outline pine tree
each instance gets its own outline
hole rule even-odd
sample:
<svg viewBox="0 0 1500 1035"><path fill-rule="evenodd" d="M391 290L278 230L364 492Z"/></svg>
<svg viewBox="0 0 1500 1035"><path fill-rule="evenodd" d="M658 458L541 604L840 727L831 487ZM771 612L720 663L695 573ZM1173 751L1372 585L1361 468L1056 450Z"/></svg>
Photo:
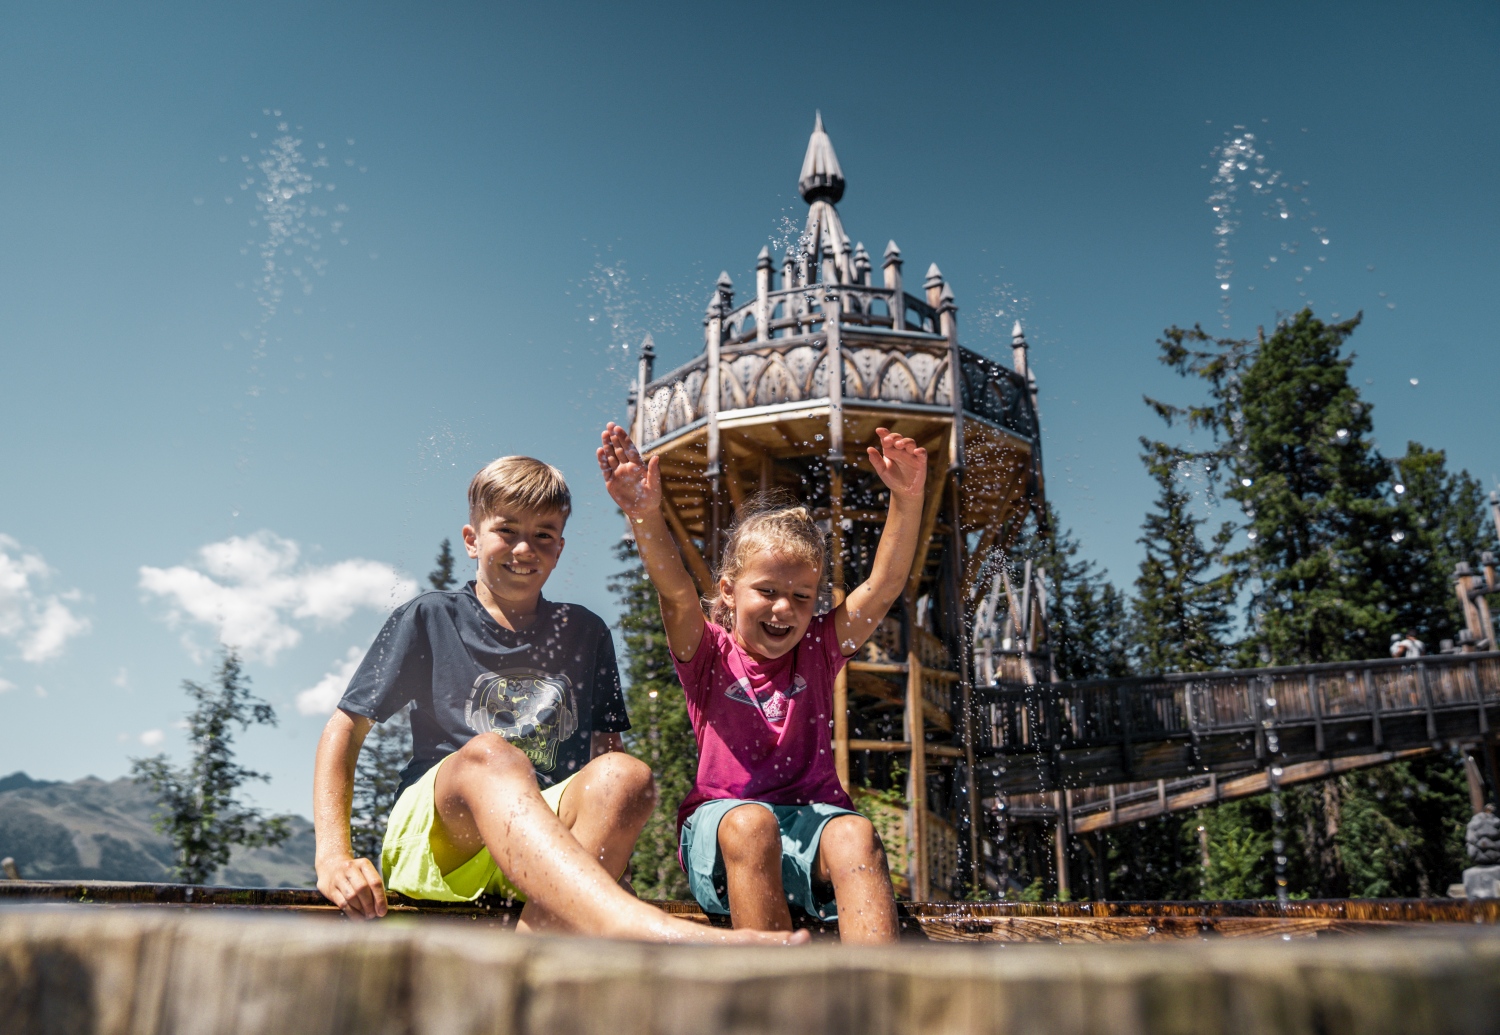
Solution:
<svg viewBox="0 0 1500 1035"><path fill-rule="evenodd" d="M374 726L364 742L357 760L351 812L351 831L355 856L370 859L378 866L391 810L395 803L403 769L412 757L412 736L408 708L400 711L384 723Z"/></svg>
<svg viewBox="0 0 1500 1035"><path fill-rule="evenodd" d="M1137 666L1145 673L1200 671L1221 667L1226 657L1234 589L1233 573L1223 568L1224 554L1232 535L1232 525L1224 523L1206 548L1198 531L1208 521L1191 513L1192 497L1182 486L1185 471L1191 469L1191 461L1166 443L1141 440L1148 451L1141 457L1159 489L1154 511L1146 516L1139 541L1146 550L1134 588L1132 639Z"/></svg>
<svg viewBox="0 0 1500 1035"><path fill-rule="evenodd" d="M1456 563L1466 562L1477 569L1483 552L1500 552L1480 483L1465 470L1449 473L1444 452L1425 449L1420 443L1409 441L1406 454L1396 461L1398 500L1407 526L1414 530L1402 546L1417 558L1426 559L1421 578L1409 587L1402 618L1432 648L1443 638L1453 638L1464 626L1464 618L1451 582Z"/></svg>
<svg viewBox="0 0 1500 1035"><path fill-rule="evenodd" d="M1127 610L1124 596L1109 580L1106 573L1091 561L1079 558L1079 542L1070 530L1062 529L1056 509L1048 507L1039 528L1029 538L1017 557L1030 559L1046 572L1048 645L1060 680L1118 677L1130 674L1127 652Z"/></svg>
<svg viewBox="0 0 1500 1035"><path fill-rule="evenodd" d="M171 766L165 754L132 761L132 777L150 787L158 798L157 829L171 839L177 854L176 876L186 884L205 884L227 863L235 846L273 846L289 837L288 816L266 817L237 798L237 789L249 780L268 781L268 775L239 766L234 760L232 725L243 731L254 725L277 725L273 707L253 694L236 652L225 650L211 687L185 680L182 687L195 704L188 717L188 734L192 749L191 761L184 769Z"/></svg>
<svg viewBox="0 0 1500 1035"><path fill-rule="evenodd" d="M1190 427L1205 427L1213 433L1215 446L1193 454L1222 485L1224 496L1242 505L1248 545L1229 558L1238 578L1252 585L1252 629L1241 661L1293 664L1380 656L1401 621L1401 600L1424 566L1399 546L1411 530L1393 499L1390 467L1372 446L1370 409L1348 378L1353 359L1342 355L1342 346L1360 319L1327 325L1305 309L1256 342L1209 338L1200 330L1170 329L1162 342L1162 360L1186 376L1197 376L1209 382L1210 404L1185 409L1151 401L1168 422L1185 417Z"/></svg>
<svg viewBox="0 0 1500 1035"><path fill-rule="evenodd" d="M454 575L455 565L455 559L451 549L450 539L444 538L441 543L439 552L435 560L435 568L428 574L428 581L434 590L449 590L458 584Z"/></svg>
<svg viewBox="0 0 1500 1035"><path fill-rule="evenodd" d="M688 898L687 881L677 860L677 808L689 792L696 774L697 745L686 710L685 697L676 678L665 636L655 590L637 557L633 541L626 538L617 546L616 557L628 566L611 578L610 588L621 605L618 625L624 644L623 661L627 706L633 728L625 734L626 749L652 766L659 802L639 837L631 864L632 885L641 897L660 900Z"/></svg>

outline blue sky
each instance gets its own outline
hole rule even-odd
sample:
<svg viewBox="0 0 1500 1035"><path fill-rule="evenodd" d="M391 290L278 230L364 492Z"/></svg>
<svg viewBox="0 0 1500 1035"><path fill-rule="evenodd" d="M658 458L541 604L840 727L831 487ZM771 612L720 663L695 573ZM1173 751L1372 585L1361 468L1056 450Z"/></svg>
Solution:
<svg viewBox="0 0 1500 1035"><path fill-rule="evenodd" d="M271 2L254 5L56 3L6 6L0 24L0 546L0 769L59 779L123 774L132 755L182 751L180 679L206 677L218 638L252 644L249 673L281 712L281 728L246 737L243 759L273 774L262 803L306 813L319 715L301 711L368 643L388 606L426 574L440 538L457 536L467 478L492 456L521 451L552 459L572 477L578 503L553 593L607 613L617 521L590 465L598 426L622 415L632 346L651 330L665 370L701 348L700 312L720 268L747 289L757 251L803 217L794 185L815 109L821 109L848 179L844 223L875 255L894 237L913 275L938 261L956 291L962 340L1003 358L1013 318L1026 321L1041 389L1049 494L1091 554L1128 584L1151 488L1136 460L1138 435L1158 433L1140 397L1187 393L1155 360L1155 337L1173 322L1246 334L1309 301L1321 315L1365 313L1355 370L1388 453L1416 437L1494 486L1500 462L1490 418L1499 368L1491 307L1499 267L1500 9L1491 4L1021 5L314 5ZM299 142L283 210L301 218L265 283L262 251L276 234L254 197L269 188L261 164L286 136ZM1234 139L1264 159L1236 172L1227 252L1215 250L1215 161Z"/></svg>

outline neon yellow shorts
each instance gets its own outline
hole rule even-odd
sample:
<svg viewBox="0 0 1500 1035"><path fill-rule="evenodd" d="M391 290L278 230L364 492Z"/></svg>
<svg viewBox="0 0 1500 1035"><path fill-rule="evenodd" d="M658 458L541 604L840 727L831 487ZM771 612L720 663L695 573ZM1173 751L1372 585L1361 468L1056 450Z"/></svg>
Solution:
<svg viewBox="0 0 1500 1035"><path fill-rule="evenodd" d="M391 813L381 855L382 878L387 889L413 898L452 902L473 901L485 892L524 901L525 896L500 872L487 847L445 875L440 870L431 849L431 836L435 813L434 789L437 773L446 758L432 767L400 796ZM543 799L555 814L559 810L561 798L575 774L541 792Z"/></svg>

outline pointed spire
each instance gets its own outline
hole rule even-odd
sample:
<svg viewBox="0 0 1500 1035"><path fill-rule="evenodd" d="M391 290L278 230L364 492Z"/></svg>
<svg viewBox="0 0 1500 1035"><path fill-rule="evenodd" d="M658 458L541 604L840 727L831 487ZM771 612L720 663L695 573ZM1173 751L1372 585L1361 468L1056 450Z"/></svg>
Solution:
<svg viewBox="0 0 1500 1035"><path fill-rule="evenodd" d="M640 347L640 354L642 358L650 359L655 357L653 336L648 332L645 336Z"/></svg>
<svg viewBox="0 0 1500 1035"><path fill-rule="evenodd" d="M895 241L891 239L885 249L883 260L883 265L888 266L894 263L899 265L902 261L901 251Z"/></svg>
<svg viewBox="0 0 1500 1035"><path fill-rule="evenodd" d="M929 266L924 283L924 289L930 289L939 287L944 283L942 273L935 262Z"/></svg>
<svg viewBox="0 0 1500 1035"><path fill-rule="evenodd" d="M733 284L726 270L721 272L716 283L716 293L722 297L722 304L726 313L731 309L734 290Z"/></svg>
<svg viewBox="0 0 1500 1035"><path fill-rule="evenodd" d="M940 293L938 305L939 310L957 310L955 298L951 285L945 282Z"/></svg>
<svg viewBox="0 0 1500 1035"><path fill-rule="evenodd" d="M768 246L763 246L757 256L756 269L771 269L773 265Z"/></svg>
<svg viewBox="0 0 1500 1035"><path fill-rule="evenodd" d="M845 180L830 140L824 128L820 110L815 117L815 126L809 141L798 184L799 190L804 200L810 204L817 200L824 200L836 205L843 195L845 187Z"/></svg>
<svg viewBox="0 0 1500 1035"><path fill-rule="evenodd" d="M1021 321L1018 318L1014 323L1012 334L1013 340L1013 344L1017 346L1026 346L1025 336Z"/></svg>

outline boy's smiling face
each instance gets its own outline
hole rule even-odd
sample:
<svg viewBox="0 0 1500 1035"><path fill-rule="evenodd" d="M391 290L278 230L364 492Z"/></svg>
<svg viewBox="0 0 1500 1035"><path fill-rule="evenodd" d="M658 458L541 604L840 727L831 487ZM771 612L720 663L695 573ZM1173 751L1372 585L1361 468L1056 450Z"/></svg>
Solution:
<svg viewBox="0 0 1500 1035"><path fill-rule="evenodd" d="M814 566L800 559L762 551L745 564L734 584L721 579L720 590L733 610L735 636L740 646L761 659L774 659L788 653L804 636L814 615L819 584L819 572Z"/></svg>
<svg viewBox="0 0 1500 1035"><path fill-rule="evenodd" d="M487 592L494 602L508 609L533 610L543 586L557 565L564 545L563 530L566 518L558 511L533 511L516 508L506 508L481 518L478 526L467 524L462 532L468 556L477 560L476 580L481 593Z"/></svg>

